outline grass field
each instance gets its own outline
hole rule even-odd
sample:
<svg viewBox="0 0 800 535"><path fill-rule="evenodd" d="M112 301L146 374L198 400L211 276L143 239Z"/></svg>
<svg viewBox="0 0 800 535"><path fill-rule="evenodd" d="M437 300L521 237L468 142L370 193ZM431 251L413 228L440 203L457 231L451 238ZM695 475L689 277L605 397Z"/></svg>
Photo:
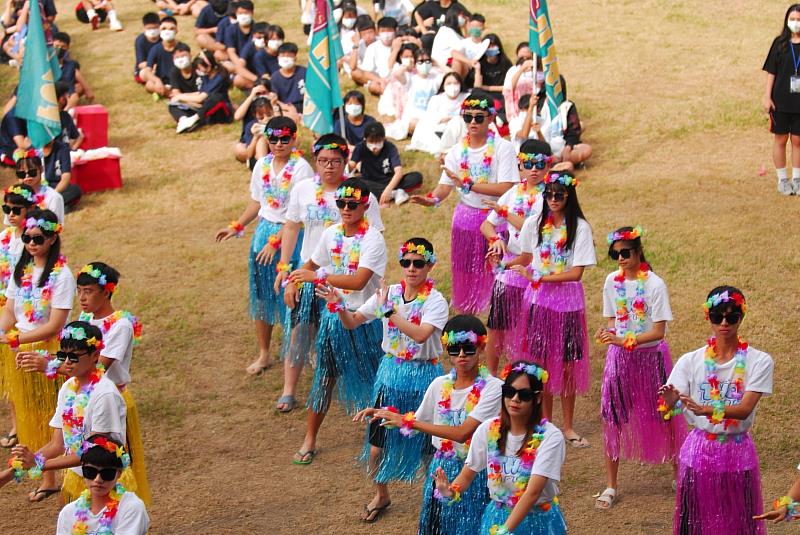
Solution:
<svg viewBox="0 0 800 535"><path fill-rule="evenodd" d="M110 144L122 148L125 189L85 197L79 211L68 216L63 241L72 269L99 258L119 268L124 277L115 302L140 316L146 329L134 363L134 391L142 416L154 505L150 510L153 534L302 533L413 533L421 499L419 484L393 486L393 505L377 526L364 527L357 517L372 492L354 461L364 435L337 407L332 410L320 437L321 454L311 467L296 467L289 463L304 435L304 410L281 416L272 410L283 380L277 366L258 379L246 378L244 368L256 355L254 332L247 318L247 240L215 244L212 235L245 207L249 174L231 156L240 126L215 127L178 137L164 104L155 104L132 79L133 43L142 14L154 6L146 0L130 0L117 5L126 30L116 35L104 30L93 33L72 18L73 5L59 0L59 26L73 35L73 53L111 119ZM787 6L765 1L719 3L612 0L555 0L550 6L561 69L595 152L578 192L602 257L606 232L623 224L643 224L648 257L669 286L674 317L668 337L674 357L702 345L708 332L699 306L709 289L724 282L741 287L748 298L750 311L742 332L753 346L770 352L776 361L775 395L762 400L754 435L760 455L766 501L786 492L798 460L798 318L800 314L800 199L777 196L770 160L771 139L760 106L763 83L762 63ZM569 450L562 485L562 504L571 533L668 534L674 505L669 467L621 466L621 501L608 513L595 512L591 495L604 487L599 397L604 351L593 347L593 390L578 402L578 428L595 446L589 450ZM438 287L448 294L449 224L453 200L435 213L416 206L392 207L383 213L390 249L411 235L429 236L439 250ZM56 499L30 507L25 499L29 484L0 490L0 530L15 534L53 533L58 506ZM487 31L499 32L508 50L527 36L527 6L523 0L471 0L465 4L488 17ZM255 17L284 25L288 38L303 43L295 1L258 0ZM601 324L601 285L612 264L605 258L584 276L590 330ZM430 188L438 178L432 158L408 154L404 164L422 171ZM10 96L18 74L6 66L0 67L0 96ZM192 20L179 20L179 37L190 41ZM300 395L308 393L309 375L304 375ZM8 420L4 406L0 411L1 431ZM790 529L770 526L770 533L788 533ZM760 165L766 165L767 177L757 176ZM400 271L392 264L389 275L395 279Z"/></svg>

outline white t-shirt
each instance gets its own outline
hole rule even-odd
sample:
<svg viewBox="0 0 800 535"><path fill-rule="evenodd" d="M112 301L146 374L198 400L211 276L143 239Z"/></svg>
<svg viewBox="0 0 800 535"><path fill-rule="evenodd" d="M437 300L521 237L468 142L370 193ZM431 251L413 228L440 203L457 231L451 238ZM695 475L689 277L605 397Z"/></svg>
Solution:
<svg viewBox="0 0 800 535"><path fill-rule="evenodd" d="M407 92L407 98L405 107L403 113L403 117L407 120L416 119L420 119L424 116L430 101L437 93L438 89L441 85L442 75L438 73L431 72L425 77L415 74L410 76L410 85Z"/></svg>
<svg viewBox="0 0 800 535"><path fill-rule="evenodd" d="M458 49L462 53L469 59L474 61L482 57L491 43L487 38L479 42L475 42L469 37L463 38Z"/></svg>
<svg viewBox="0 0 800 535"><path fill-rule="evenodd" d="M115 535L145 535L149 528L150 520L143 502L135 493L126 492L119 501L117 512L111 526ZM59 513L56 535L71 535L73 526L76 520L75 515L77 504L77 500L66 505ZM99 527L99 522L106 510L105 507L95 515L90 512L86 521L87 527L86 535L95 535Z"/></svg>
<svg viewBox="0 0 800 535"><path fill-rule="evenodd" d="M520 181L519 171L517 163L517 155L512 144L499 136L495 134L494 143L494 150L488 179L486 183L516 183ZM460 184L450 179L443 170L439 183L445 185L456 187L462 203L474 208L486 209L481 200L497 200L497 197L476 193L471 191L464 195L459 188ZM469 148L467 156L471 174L476 184L476 179L481 171L484 157L488 144L477 149ZM445 166L460 177L460 166L462 151L462 144L458 143L447 152L445 159Z"/></svg>
<svg viewBox="0 0 800 535"><path fill-rule="evenodd" d="M340 222L340 213L335 203L335 191L323 191L324 206L317 206L316 197L316 185L314 180L304 180L291 190L288 208L285 215L286 220L304 224L304 233L301 251L301 259L304 263L310 259L320 241L322 234L325 229L325 218L329 217L333 224ZM381 232L385 229L381 219L379 204L374 195L370 194L369 206L366 212L366 216L372 228Z"/></svg>
<svg viewBox="0 0 800 535"><path fill-rule="evenodd" d="M346 307L350 310L357 310L379 288L386 268L387 258L386 245L382 234L371 225L361 240L358 268L367 268L373 273L363 289L358 291L340 290L345 296ZM342 247L342 265L339 271L333 267L331 252L335 245L334 238L339 225L335 225L326 229L323 233L319 243L311 258L316 265L328 269L330 274L337 274L350 275L356 272L350 272L347 265L349 256L349 252L355 240L355 236L344 236Z"/></svg>
<svg viewBox="0 0 800 535"><path fill-rule="evenodd" d="M420 347L418 352L412 360L426 361L438 358L442 351L441 335L442 330L448 319L449 311L448 302L438 290L432 289L421 308L420 324L428 324L434 326L434 331L431 335ZM396 355L400 352L405 352L409 342L414 342L408 336L400 332L399 339L399 346L396 350L392 350L388 334L388 319L382 319L383 331L382 348L385 353ZM412 308L404 300L402 296L402 287L399 283L389 287L389 295L395 303L395 315L399 315L408 320ZM377 318L377 297L374 293L358 310L368 322Z"/></svg>
<svg viewBox="0 0 800 535"><path fill-rule="evenodd" d="M252 173L250 185L250 192L252 200L259 202L261 206L259 211L258 216L271 222L284 224L289 198L278 208L272 208L266 201L263 184L264 163L267 157L265 156L256 163ZM314 176L314 172L309 164L304 158L300 157L295 163L295 165L289 187L289 193L300 182ZM279 184L283 177L285 166L278 175L270 167L270 182L273 184Z"/></svg>
<svg viewBox="0 0 800 535"><path fill-rule="evenodd" d="M521 252L521 246L520 241L521 229L516 229L508 222L509 237L507 246L510 253L518 256ZM497 202L500 206L507 206L510 215L514 209L519 187L515 186L502 195ZM526 219L533 218L538 219L542 209L543 203L543 198L541 193L537 193L533 204L531 210ZM505 220L492 210L487 217L487 221L492 225L496 226ZM523 196L523 208L527 208L527 201Z"/></svg>
<svg viewBox="0 0 800 535"><path fill-rule="evenodd" d="M461 42L464 38L449 26L441 26L435 35L432 46L431 59L442 69L447 69L447 61L450 57L453 49L459 50L461 47Z"/></svg>
<svg viewBox="0 0 800 535"><path fill-rule="evenodd" d="M561 475L561 469L565 459L565 442L562 432L551 423L546 422L544 436L536 451L536 455L530 476L541 476L548 479L536 503L536 505L551 502L559 493L558 485ZM501 456L501 469L503 485L511 495L515 492L514 481L520 470L521 460L516 456L516 452L522 447L525 435L513 435L509 433L507 437L506 448ZM492 420L482 422L473 435L469 453L465 462L474 472L480 472L487 469L488 454L487 435Z"/></svg>
<svg viewBox="0 0 800 535"><path fill-rule="evenodd" d="M566 251L566 263L563 271L567 271L574 266L591 266L596 264L596 255L590 225L583 218L578 218L577 229L572 249ZM522 252L533 254L532 267L540 271L542 263L537 250L539 220L541 219L541 214L535 218L528 218L524 224L519 238ZM553 243L557 242L566 231L562 233L560 228L555 228L552 237Z"/></svg>
<svg viewBox="0 0 800 535"><path fill-rule="evenodd" d="M24 249L24 244L21 239L21 233L18 237L13 227L6 227L0 234L0 242L8 237L8 244L5 246L0 245L4 250L0 250L0 261L7 261L10 272L9 276L9 280L4 281L0 281L0 287L2 287L3 294L5 294L5 289L12 278L14 269Z"/></svg>
<svg viewBox="0 0 800 535"><path fill-rule="evenodd" d="M63 196L53 188L48 186L40 186L40 193L44 193L44 198L43 203L46 209L52 211L57 216L58 222L64 225L65 215Z"/></svg>
<svg viewBox="0 0 800 535"><path fill-rule="evenodd" d="M392 47L384 45L382 41L376 40L366 48L363 60L360 66L362 70L375 74L381 78L388 78L391 73L391 68L389 64L389 60L391 55Z"/></svg>
<svg viewBox="0 0 800 535"><path fill-rule="evenodd" d="M706 379L705 356L706 345L680 357L669 377L667 383L673 385L682 393L690 395L694 400L703 405L710 405L710 385ZM746 392L758 392L768 396L772 393L773 385L774 362L770 355L759 350L749 347L747 351L744 384ZM685 409L683 413L689 424L713 434L738 434L751 429L755 418L756 411L755 407L746 420L737 420L738 425L724 429L724 423L714 425L704 416L697 416ZM716 373L720 383L720 392L727 406L736 406L742 401L727 395L733 376L736 357L723 364L718 364Z"/></svg>
<svg viewBox="0 0 800 535"><path fill-rule="evenodd" d="M25 315L22 291L16 284L12 275L5 293L6 297L14 300L14 310L17 329L21 332L29 332L45 324L49 320L50 310L54 309L72 310L76 289L76 280L68 265L64 265L53 285L49 308L45 312L41 322L35 324L30 322ZM33 292L33 303L34 311L38 308L41 298L43 288L38 286L38 283L43 271L42 267L34 267L32 280Z"/></svg>
<svg viewBox="0 0 800 535"><path fill-rule="evenodd" d="M663 280L655 272L649 271L644 287L645 297L645 321L642 333L650 331L654 322L667 321L673 320L667 288ZM609 274L605 280L603 292L603 316L607 318L615 318L617 291L616 293L614 277L619 273L616 271ZM633 302L636 296L637 280L625 280L627 303L627 308L631 316L629 320L629 326L633 329ZM624 336L623 325L617 320L615 326L617 336ZM640 345L640 347L654 347L661 341L656 341Z"/></svg>
<svg viewBox="0 0 800 535"><path fill-rule="evenodd" d="M495 418L499 415L502 396L502 381L493 376L489 375L478 402L471 412L467 416L465 408L467 398L472 389L472 385L464 389L454 389L451 394L451 412L453 420L452 425L439 411L439 402L442 398L442 384L448 379L449 375L445 375L436 378L427 389L422 402L415 413L416 419L437 425L450 425L461 426L469 417L481 422ZM459 458L465 458L467 451L467 446L454 442L453 446ZM442 438L431 436L432 444L437 450L441 448Z"/></svg>
<svg viewBox="0 0 800 535"><path fill-rule="evenodd" d="M103 342L104 346L101 352L101 356L114 360L114 364L106 371L105 376L116 385L125 385L131 382L130 367L132 358L134 330L133 325L129 319L122 317L113 323L107 332L103 332ZM102 330L105 318L93 319L88 321Z"/></svg>
<svg viewBox="0 0 800 535"><path fill-rule="evenodd" d="M123 444L126 444L126 405L115 384L104 376L96 384L89 397L89 401L84 411L84 440L95 434L104 434ZM63 429L62 416L66 408L66 399L69 385L74 383L76 379L70 378L59 390L56 410L49 423L50 428ZM74 467L70 469L82 478L81 467Z"/></svg>

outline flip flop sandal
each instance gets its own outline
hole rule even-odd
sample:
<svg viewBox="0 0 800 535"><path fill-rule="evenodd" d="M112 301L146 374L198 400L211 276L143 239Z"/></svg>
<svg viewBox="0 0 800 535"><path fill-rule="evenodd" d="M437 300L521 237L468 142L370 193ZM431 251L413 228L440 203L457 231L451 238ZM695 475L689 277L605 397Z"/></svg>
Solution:
<svg viewBox="0 0 800 535"><path fill-rule="evenodd" d="M299 451L294 455L299 458L292 459L292 463L296 465L310 465L314 459L317 454L317 450L312 450L305 452Z"/></svg>
<svg viewBox="0 0 800 535"><path fill-rule="evenodd" d="M292 411L296 406L296 400L294 396L290 395L284 395L277 400L276 407L277 410L282 413L288 413ZM285 406L284 408L280 408L281 404Z"/></svg>
<svg viewBox="0 0 800 535"><path fill-rule="evenodd" d="M582 435L575 438L567 439L567 442L574 448L578 449L582 449L589 448L591 445L585 439Z"/></svg>
<svg viewBox="0 0 800 535"><path fill-rule="evenodd" d="M9 449L13 447L18 444L18 439L16 433L12 434L8 433L0 437L0 439L4 443L0 443L0 447L4 448Z"/></svg>
<svg viewBox="0 0 800 535"><path fill-rule="evenodd" d="M271 367L271 363L264 365L258 366L254 366L255 362L246 368L246 373L252 377L256 377L260 376L267 370Z"/></svg>
<svg viewBox="0 0 800 535"><path fill-rule="evenodd" d="M29 501L32 503L38 503L43 501L48 498L52 495L60 492L61 488L51 489L44 489L38 488L33 491L31 498L29 495Z"/></svg>
<svg viewBox="0 0 800 535"><path fill-rule="evenodd" d="M364 512L366 513L366 517L361 519L364 522L370 524L378 521L381 517L387 508L391 505L391 500L383 506L369 509L368 505L364 507Z"/></svg>
<svg viewBox="0 0 800 535"><path fill-rule="evenodd" d="M595 499L595 508L601 510L610 510L616 501L617 497L616 490L612 488L607 488L601 493L596 494L593 496Z"/></svg>

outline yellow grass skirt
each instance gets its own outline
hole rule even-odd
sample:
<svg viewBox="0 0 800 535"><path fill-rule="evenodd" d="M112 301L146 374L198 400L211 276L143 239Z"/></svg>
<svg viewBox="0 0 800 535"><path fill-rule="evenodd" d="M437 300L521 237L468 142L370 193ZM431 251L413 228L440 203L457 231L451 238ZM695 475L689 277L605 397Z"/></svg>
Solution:
<svg viewBox="0 0 800 535"><path fill-rule="evenodd" d="M75 473L71 469L67 469L63 471L64 473L63 482L61 490L61 495L65 505L79 498L80 494L87 489L84 478ZM118 482L128 491L138 494L136 487L136 480L130 466L123 471L123 472Z"/></svg>
<svg viewBox="0 0 800 535"><path fill-rule="evenodd" d="M15 367L15 353L4 343L0 347L0 359L4 363L5 379L4 384L9 400L15 405L18 439L20 444L27 446L30 450L35 451L42 447L50 441L52 434L49 422L56 410L59 387L64 383L63 377L58 377L54 380L50 380L41 372L27 372ZM59 349L59 342L56 338L52 340L20 345L19 351L31 351L44 349L53 354Z"/></svg>
<svg viewBox="0 0 800 535"><path fill-rule="evenodd" d="M136 482L136 494L149 508L152 502L152 498L147 478L143 444L142 442L138 411L135 401L128 385L122 393L127 409L126 428L127 448L131 458L131 464L128 470L132 471ZM123 484L128 490L128 485Z"/></svg>

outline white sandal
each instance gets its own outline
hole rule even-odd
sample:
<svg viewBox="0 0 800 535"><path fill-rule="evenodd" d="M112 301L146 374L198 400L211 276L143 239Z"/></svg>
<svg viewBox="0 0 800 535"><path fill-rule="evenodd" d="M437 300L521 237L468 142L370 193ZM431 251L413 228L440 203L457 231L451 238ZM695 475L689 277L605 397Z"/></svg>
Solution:
<svg viewBox="0 0 800 535"><path fill-rule="evenodd" d="M611 509L616 500L617 493L615 489L611 488L607 488L601 493L595 494L593 497L596 499L595 504L595 508L602 510L607 510Z"/></svg>

